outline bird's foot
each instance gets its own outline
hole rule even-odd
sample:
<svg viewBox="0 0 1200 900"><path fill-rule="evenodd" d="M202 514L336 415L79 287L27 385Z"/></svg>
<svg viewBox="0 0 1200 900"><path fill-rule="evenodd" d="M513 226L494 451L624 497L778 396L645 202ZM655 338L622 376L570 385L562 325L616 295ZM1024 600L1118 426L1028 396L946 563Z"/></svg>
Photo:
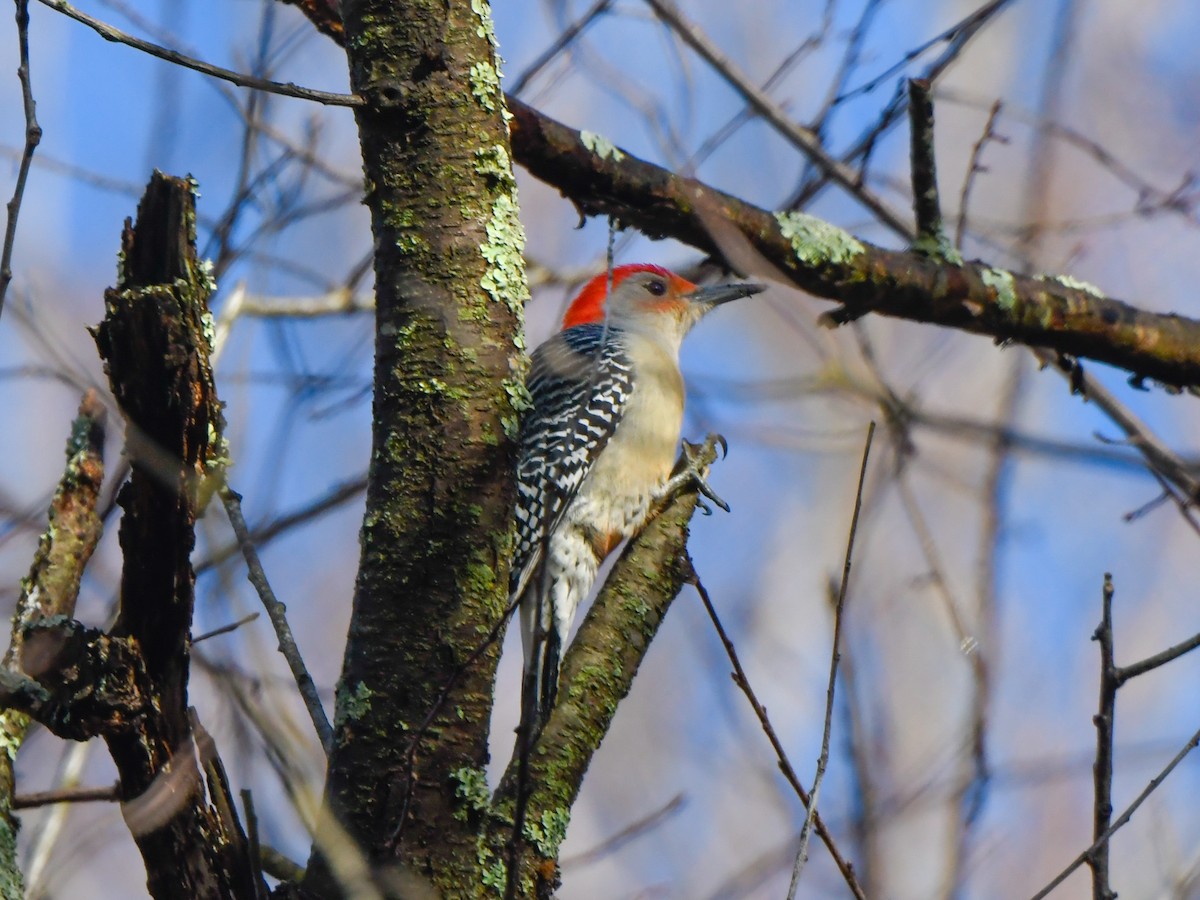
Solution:
<svg viewBox="0 0 1200 900"><path fill-rule="evenodd" d="M665 505L685 490L694 489L702 496L728 513L731 507L706 483L710 463L716 459L716 448L720 446L723 458L727 455L728 446L723 436L711 433L702 444L693 444L685 440L682 443L682 453L673 473L664 486L660 494L661 501ZM701 500L696 502L705 515L712 515L712 509Z"/></svg>

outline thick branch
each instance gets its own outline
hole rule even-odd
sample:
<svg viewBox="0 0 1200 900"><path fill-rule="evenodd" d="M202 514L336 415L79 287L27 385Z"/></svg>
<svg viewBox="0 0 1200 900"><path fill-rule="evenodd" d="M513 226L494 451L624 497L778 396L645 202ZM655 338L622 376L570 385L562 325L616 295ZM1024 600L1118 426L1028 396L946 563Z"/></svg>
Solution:
<svg viewBox="0 0 1200 900"><path fill-rule="evenodd" d="M586 215L612 215L654 237L674 237L743 269L755 267L741 250L747 243L778 274L812 294L844 304L829 316L836 324L871 312L983 334L1000 341L1016 341L1115 365L1135 375L1178 386L1200 385L1200 322L1176 315L1150 313L1104 296L1096 289L1068 278L1038 280L973 262L960 267L930 259L918 253L893 251L870 245L825 222L803 214L768 212L696 181L635 158L588 134L566 127L512 98L514 158L540 179L560 189Z"/></svg>
<svg viewBox="0 0 1200 900"><path fill-rule="evenodd" d="M32 622L51 616L73 616L83 569L91 557L102 533L102 522L95 509L103 478L103 456L105 409L91 391L83 400L67 446L67 465L51 503L47 530L43 533L29 575L24 581L13 620L12 638L2 666L6 670L20 671L25 628ZM10 709L0 712L0 732L8 752L0 755L0 871L17 878L16 841L16 821L11 814L15 788L13 767L16 752L24 740L30 719L25 713ZM11 878L0 880L0 893L7 897Z"/></svg>

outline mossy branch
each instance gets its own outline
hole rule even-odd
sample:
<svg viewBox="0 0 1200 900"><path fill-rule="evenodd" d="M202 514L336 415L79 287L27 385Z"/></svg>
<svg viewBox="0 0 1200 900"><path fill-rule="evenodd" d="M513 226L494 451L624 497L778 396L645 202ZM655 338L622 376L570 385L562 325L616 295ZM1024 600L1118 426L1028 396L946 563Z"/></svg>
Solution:
<svg viewBox="0 0 1200 900"><path fill-rule="evenodd" d="M607 152L596 152L596 137L570 128L509 97L513 117L513 158L538 178L561 190L585 215L609 215L654 237L672 237L727 261L733 268L781 277L812 294L843 304L827 316L829 324L839 324L870 312L977 333L1002 342L1014 341L1125 368L1136 379L1148 378L1177 388L1200 386L1200 320L1136 309L1070 277L1029 278L979 262L954 265L918 252L894 251L871 245L826 222L806 214L771 212L635 157L605 143ZM746 246L756 252L748 262Z"/></svg>
<svg viewBox="0 0 1200 900"><path fill-rule="evenodd" d="M21 672L25 629L34 622L48 617L73 615L83 571L102 534L102 522L96 510L104 473L103 456L106 412L93 391L82 402L67 444L67 464L50 505L47 530L43 533L28 576L23 582L14 615L11 642L2 664L5 672ZM16 820L11 811L15 792L14 759L25 737L31 717L24 712L11 708L0 711L0 736L5 752L0 754L0 898L8 899L22 896L16 849Z"/></svg>
<svg viewBox="0 0 1200 900"><path fill-rule="evenodd" d="M690 491L676 496L637 537L629 542L585 618L563 662L557 703L530 752L521 869L527 896L543 896L556 885L558 848L589 764L608 731L618 706L628 693L641 662L670 605L692 574L687 548L690 521L699 500L698 494ZM518 762L514 757L494 795L492 809L502 813L515 805L519 785ZM693 448L695 458L706 467L716 459L716 439L711 435L701 447ZM504 843L511 837L500 823L492 839Z"/></svg>
<svg viewBox="0 0 1200 900"><path fill-rule="evenodd" d="M813 295L842 303L825 321L838 325L871 312L990 336L998 342L1014 341L1124 368L1138 384L1148 378L1173 387L1200 387L1200 321L1176 315L1150 312L1109 297L1095 287L1068 276L1031 278L973 260L958 267L920 251L891 251L863 242L822 220L799 213L774 213L625 153L593 133L576 131L506 94L505 100L512 115L512 159L539 179L559 189L585 215L609 215L654 237L672 237L726 261L735 270L781 276ZM297 3L319 29L341 44L345 38L331 28L315 0ZM745 261L746 246L757 252L762 269Z"/></svg>

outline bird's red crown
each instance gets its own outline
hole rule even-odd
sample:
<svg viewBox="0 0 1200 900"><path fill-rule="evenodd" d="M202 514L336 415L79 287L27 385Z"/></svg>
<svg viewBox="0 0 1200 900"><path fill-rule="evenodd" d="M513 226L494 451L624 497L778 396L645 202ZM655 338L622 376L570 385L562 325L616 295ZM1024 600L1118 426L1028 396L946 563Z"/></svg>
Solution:
<svg viewBox="0 0 1200 900"><path fill-rule="evenodd" d="M563 329L583 324L603 322L605 315L604 306L608 291L609 276L606 271L589 280L567 309L563 321ZM665 268L656 264L638 263L618 266L612 270L612 287L614 291L628 276L642 272L652 272L666 279L674 295L690 293L696 286Z"/></svg>

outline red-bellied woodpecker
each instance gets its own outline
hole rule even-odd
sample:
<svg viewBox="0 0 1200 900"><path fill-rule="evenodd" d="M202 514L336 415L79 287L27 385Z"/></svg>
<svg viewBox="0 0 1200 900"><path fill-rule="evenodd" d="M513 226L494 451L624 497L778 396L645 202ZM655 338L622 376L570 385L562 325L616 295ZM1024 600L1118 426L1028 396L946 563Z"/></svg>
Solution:
<svg viewBox="0 0 1200 900"><path fill-rule="evenodd" d="M510 584L510 602L520 601L525 664L522 719L535 710L538 723L544 723L554 702L561 656L577 607L591 589L600 563L621 541L642 529L656 501L687 481L702 479L695 470L670 478L682 424L685 385L677 363L681 342L692 326L717 305L762 291L762 285L740 283L701 288L659 266L637 264L620 266L591 280L567 309L562 330L535 350L527 383L533 402L522 423L518 468L517 539Z"/></svg>

